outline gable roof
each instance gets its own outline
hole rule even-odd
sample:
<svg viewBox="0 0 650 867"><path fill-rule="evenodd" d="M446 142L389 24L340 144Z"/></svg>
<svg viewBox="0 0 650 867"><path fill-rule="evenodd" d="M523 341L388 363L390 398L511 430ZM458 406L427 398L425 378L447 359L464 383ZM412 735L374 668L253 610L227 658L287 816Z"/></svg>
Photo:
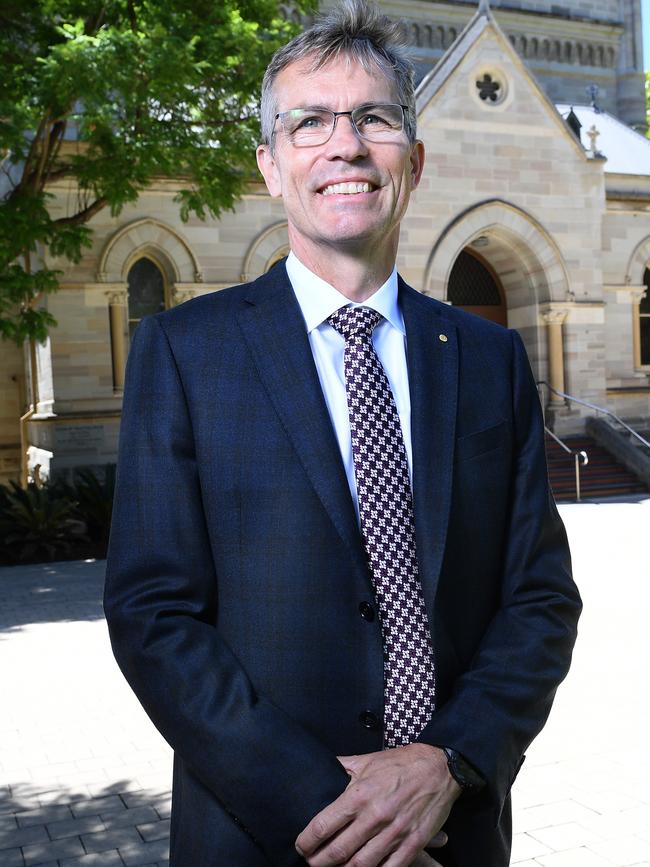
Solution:
<svg viewBox="0 0 650 867"><path fill-rule="evenodd" d="M472 48L488 29L499 42L503 52L507 55L528 81L538 97L542 106L579 155L584 159L589 159L590 155L580 143L552 102L514 48L496 20L489 5L489 0L480 0L477 11L456 40L436 65L422 80L416 89L416 109L418 117L433 98L450 78Z"/></svg>

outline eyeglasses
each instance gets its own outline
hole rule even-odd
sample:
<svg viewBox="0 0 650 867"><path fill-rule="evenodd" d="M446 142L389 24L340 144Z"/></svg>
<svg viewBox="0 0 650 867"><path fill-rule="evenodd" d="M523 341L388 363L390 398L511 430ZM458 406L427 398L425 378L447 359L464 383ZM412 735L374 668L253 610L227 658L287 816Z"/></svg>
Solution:
<svg viewBox="0 0 650 867"><path fill-rule="evenodd" d="M330 139L334 131L338 117L348 116L355 131L361 138L374 142L389 142L398 139L404 128L407 106L396 104L366 104L349 111L335 112L327 109L315 108L300 108L278 113L274 120L280 120L285 133L295 147L305 147L323 145Z"/></svg>

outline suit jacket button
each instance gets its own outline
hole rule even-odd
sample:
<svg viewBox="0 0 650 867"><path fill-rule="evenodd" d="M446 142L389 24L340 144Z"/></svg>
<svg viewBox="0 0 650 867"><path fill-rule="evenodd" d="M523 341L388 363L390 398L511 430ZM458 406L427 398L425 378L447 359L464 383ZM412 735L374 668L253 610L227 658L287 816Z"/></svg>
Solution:
<svg viewBox="0 0 650 867"><path fill-rule="evenodd" d="M377 715L369 710L364 710L359 716L359 720L362 726L369 730L375 730L379 728L379 719Z"/></svg>
<svg viewBox="0 0 650 867"><path fill-rule="evenodd" d="M366 601L362 601L359 605L359 611L363 619L369 622L374 621L375 616L375 612L372 604Z"/></svg>

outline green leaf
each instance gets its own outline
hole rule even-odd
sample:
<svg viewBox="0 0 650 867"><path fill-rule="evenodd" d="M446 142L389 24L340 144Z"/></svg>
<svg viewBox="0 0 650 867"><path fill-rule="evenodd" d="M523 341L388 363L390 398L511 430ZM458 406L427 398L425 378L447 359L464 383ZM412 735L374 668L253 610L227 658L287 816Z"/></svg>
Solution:
<svg viewBox="0 0 650 867"><path fill-rule="evenodd" d="M273 52L298 30L280 17L278 0L95 0L4 0L0 9L0 146L5 174L0 196L0 336L20 342L31 337L42 341L55 322L39 305L41 296L56 290L60 273L44 266L49 256L76 263L93 240L88 218L104 206L115 217L160 175L177 179L179 190L176 198L181 218L216 216L235 205L255 171L254 149L260 135L256 107L263 72ZM69 209L64 220L53 217L51 183L64 177L76 184L79 195L67 197ZM296 8L309 10L309 0L299 0Z"/></svg>

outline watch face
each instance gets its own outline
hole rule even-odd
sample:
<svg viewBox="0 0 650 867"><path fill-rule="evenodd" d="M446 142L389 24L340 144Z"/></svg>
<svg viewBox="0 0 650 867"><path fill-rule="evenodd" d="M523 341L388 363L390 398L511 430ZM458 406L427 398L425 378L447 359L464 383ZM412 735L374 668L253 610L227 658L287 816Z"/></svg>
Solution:
<svg viewBox="0 0 650 867"><path fill-rule="evenodd" d="M444 750L447 756L450 773L462 788L469 790L478 790L484 786L485 782L478 772L464 759L462 755L455 750L448 748Z"/></svg>

